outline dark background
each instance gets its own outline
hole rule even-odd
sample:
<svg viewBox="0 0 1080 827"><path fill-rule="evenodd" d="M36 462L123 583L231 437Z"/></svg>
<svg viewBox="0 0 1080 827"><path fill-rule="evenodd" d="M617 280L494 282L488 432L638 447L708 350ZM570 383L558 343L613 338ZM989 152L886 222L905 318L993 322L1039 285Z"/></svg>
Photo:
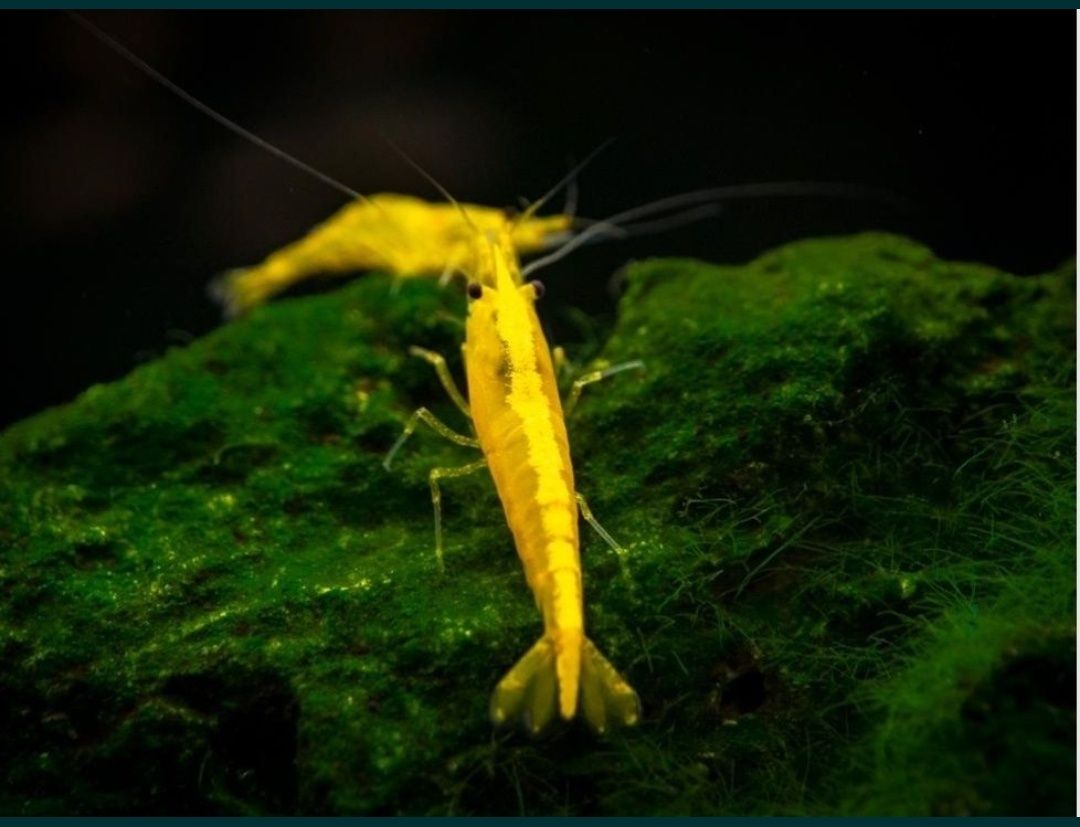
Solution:
<svg viewBox="0 0 1080 827"><path fill-rule="evenodd" d="M785 198L730 205L721 216L667 234L589 248L546 273L548 317L560 341L581 335L565 308L573 306L595 315L611 312L610 276L631 257L689 255L720 261L743 261L774 245L808 235L886 229L913 235L945 257L978 260L1024 274L1048 270L1075 253L1075 24L1072 12L713 12L92 13L87 16L188 91L250 129L362 192L395 191L438 197L383 141L387 134L461 199L503 206L543 192L577 160L610 136L619 139L581 175L581 212L593 218L680 191L735 183L816 179L885 187L910 199L916 206ZM0 317L3 339L2 425L75 395L216 326L220 316L203 291L208 279L227 268L256 262L341 206L341 196L227 132L155 84L63 15L4 13L0 34L4 102L2 176L5 241Z"/></svg>

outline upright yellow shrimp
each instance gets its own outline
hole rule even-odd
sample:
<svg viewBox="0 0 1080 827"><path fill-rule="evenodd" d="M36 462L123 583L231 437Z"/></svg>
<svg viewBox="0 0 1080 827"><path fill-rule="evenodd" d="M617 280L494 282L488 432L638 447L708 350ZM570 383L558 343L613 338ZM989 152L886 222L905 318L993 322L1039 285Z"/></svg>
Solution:
<svg viewBox="0 0 1080 827"><path fill-rule="evenodd" d="M436 554L442 558L439 479L489 468L530 587L542 615L544 631L540 639L498 683L491 700L491 717L498 724L521 718L533 734L543 730L557 715L570 720L581 706L587 724L600 733L614 725L633 725L639 719L639 703L635 692L585 635L582 572L579 552L578 511L614 545L593 518L575 486L568 438L551 355L533 304L543 291L538 282L523 283L509 225L489 234L475 228L476 253L467 271L470 303L463 348L469 398L465 402L440 356L415 348L413 352L434 364L447 391L475 426L476 439L455 433L423 408L416 412L387 457L386 465L421 420L458 444L479 447L485 458L458 469L433 469L430 478L436 513ZM576 383L572 401L586 384L636 363L585 376Z"/></svg>

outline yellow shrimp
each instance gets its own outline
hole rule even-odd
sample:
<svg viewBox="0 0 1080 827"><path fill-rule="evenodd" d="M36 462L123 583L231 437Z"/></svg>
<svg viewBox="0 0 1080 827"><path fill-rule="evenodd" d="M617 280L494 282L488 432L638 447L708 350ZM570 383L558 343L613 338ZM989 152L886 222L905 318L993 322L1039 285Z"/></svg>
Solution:
<svg viewBox="0 0 1080 827"><path fill-rule="evenodd" d="M521 718L529 730L538 734L559 714L563 719L574 718L580 702L586 722L599 733L616 724L634 725L640 716L636 693L584 634L582 571L579 552L578 511L614 545L594 519L575 487L568 438L551 356L533 305L541 289L536 282L523 283L509 225L489 235L473 227L478 249L468 271L470 304L463 347L469 396L466 404L440 358L418 348L413 351L434 363L451 396L473 422L477 440L455 433L423 408L416 413L387 457L386 466L420 420L457 443L479 447L485 459L458 469L433 469L430 477L436 513L436 554L442 559L439 479L489 468L529 584L543 618L544 635L498 683L491 700L491 717L497 725ZM582 378L575 385L575 399L583 384L637 363Z"/></svg>
<svg viewBox="0 0 1080 827"><path fill-rule="evenodd" d="M575 716L580 692L586 721L601 733L611 722L632 725L638 720L638 698L632 689L584 635L582 575L578 544L578 506L566 429L550 354L533 305L538 292L532 283L520 285L520 272L507 235L488 245L494 284L471 289L477 297L470 304L464 351L471 411L478 438L502 502L528 582L544 620L544 635L498 684L491 701L491 714L497 724L524 714L529 727L538 732L553 718L555 706L564 720Z"/></svg>
<svg viewBox="0 0 1080 827"><path fill-rule="evenodd" d="M478 439L454 433L423 408L416 412L385 460L386 465L420 420L454 441L482 449L485 459L460 469L433 469L430 478L436 518L436 554L442 560L439 479L490 468L530 586L543 617L544 635L498 684L492 696L491 715L497 724L521 717L532 732L539 732L559 713L563 719L573 718L581 704L586 722L601 733L611 724L633 725L640 716L636 693L584 635L583 591L578 541L578 509L609 544L620 549L596 522L574 484L567 434L550 352L533 307L539 283L524 284L517 254L538 251L563 239L573 223L569 216L535 217L535 213L555 190L537 201L515 222L496 209L456 203L444 190L450 204L434 205L411 197L387 194L365 197L237 125L189 94L84 18L72 12L71 18L146 74L225 127L355 200L299 241L275 253L255 268L231 272L213 286L229 311L241 313L298 280L319 272L378 267L402 276L463 273L469 281L470 307L464 351L472 408L457 389L442 357L415 347L413 352L433 363L451 398L474 423ZM549 259L559 258L608 227L599 222L563 245ZM631 363L586 375L575 382L571 405L585 384L640 363Z"/></svg>
<svg viewBox="0 0 1080 827"><path fill-rule="evenodd" d="M462 269L472 250L473 227L483 231L495 231L507 223L507 215L500 209L475 205L433 204L411 196L395 194L379 194L355 199L300 239L280 249L254 267L231 270L210 287L229 317L246 312L297 282L317 274L330 274L359 269L379 269L401 277L428 275L450 275ZM563 215L536 217L529 214L514 224L510 241L519 255L539 251L563 239L572 224L572 217Z"/></svg>

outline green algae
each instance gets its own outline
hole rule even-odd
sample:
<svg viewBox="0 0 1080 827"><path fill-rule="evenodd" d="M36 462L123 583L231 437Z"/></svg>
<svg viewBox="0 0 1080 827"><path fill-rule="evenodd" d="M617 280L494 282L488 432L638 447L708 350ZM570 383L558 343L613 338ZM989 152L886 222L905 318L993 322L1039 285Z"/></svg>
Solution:
<svg viewBox="0 0 1080 827"><path fill-rule="evenodd" d="M575 725L539 741L490 730L488 691L540 631L490 480L480 473L444 485L447 574L436 569L426 471L470 462L473 454L422 431L403 449L391 474L380 463L409 412L422 404L464 429L428 365L405 354L413 343L443 352L456 365L464 302L452 291L368 276L333 294L279 302L0 436L0 813L80 813L1063 814L1073 810L1075 767L1075 269L1022 279L979 265L946 263L904 238L873 234L791 244L740 268L664 259L630 266L617 322L600 355L611 362L642 358L647 368L588 388L570 424L579 486L604 525L627 546L631 584L601 540L583 532L589 634L638 689L646 712L642 726L598 741Z"/></svg>

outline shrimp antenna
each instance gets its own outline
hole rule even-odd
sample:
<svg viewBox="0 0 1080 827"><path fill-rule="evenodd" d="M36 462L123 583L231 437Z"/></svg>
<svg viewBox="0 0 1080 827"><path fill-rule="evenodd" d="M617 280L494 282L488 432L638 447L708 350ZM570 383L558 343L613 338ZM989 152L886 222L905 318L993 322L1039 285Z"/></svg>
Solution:
<svg viewBox="0 0 1080 827"><path fill-rule="evenodd" d="M523 279L527 279L531 274L564 258L575 250L587 244L600 240L606 240L628 236L630 232L614 224L604 221L596 221L549 254L530 262L522 268L521 273Z"/></svg>
<svg viewBox="0 0 1080 827"><path fill-rule="evenodd" d="M384 141L411 167L427 181L456 208L469 227L479 235L482 233L470 217L464 208L450 193L446 188L386 135L380 133Z"/></svg>
<svg viewBox="0 0 1080 827"><path fill-rule="evenodd" d="M351 198L367 201L365 197L351 188L297 158L246 129L205 104L169 79L85 17L69 10L66 14L76 23L149 77L219 124L267 152Z"/></svg>
<svg viewBox="0 0 1080 827"><path fill-rule="evenodd" d="M577 177L570 180L567 184L565 202L563 208L563 214L572 217L576 216L578 201L579 189Z"/></svg>
<svg viewBox="0 0 1080 827"><path fill-rule="evenodd" d="M617 213L602 220L605 224L615 224L652 216L698 204L780 197L819 197L881 202L897 208L910 209L913 205L908 199L889 190L867 186L825 181L787 181L734 185L698 190L667 197Z"/></svg>
<svg viewBox="0 0 1080 827"><path fill-rule="evenodd" d="M661 232L686 225L717 214L721 211L719 205L707 203L673 215L636 224L615 224L608 221L593 221L583 230L544 257L533 260L522 268L522 277L527 278L533 273L562 259L580 247L597 242Z"/></svg>
<svg viewBox="0 0 1080 827"><path fill-rule="evenodd" d="M578 174L602 152L606 149L615 141L614 137L606 140L590 152L585 159L573 167L570 171L542 196L531 204L521 215L515 218L512 226L516 226L520 223L529 219L535 215L537 211L564 187L568 187L575 182Z"/></svg>
<svg viewBox="0 0 1080 827"><path fill-rule="evenodd" d="M876 201L901 209L912 209L913 201L886 189L834 182L797 181L736 185L692 191L660 199L620 212L598 221L577 219L587 227L547 255L532 261L522 269L522 276L527 277L533 273L563 258L582 246L596 242L625 237L632 234L655 232L690 223L716 213L718 204L729 201L777 197L820 197ZM698 205L681 213L634 225L628 222L663 214Z"/></svg>

